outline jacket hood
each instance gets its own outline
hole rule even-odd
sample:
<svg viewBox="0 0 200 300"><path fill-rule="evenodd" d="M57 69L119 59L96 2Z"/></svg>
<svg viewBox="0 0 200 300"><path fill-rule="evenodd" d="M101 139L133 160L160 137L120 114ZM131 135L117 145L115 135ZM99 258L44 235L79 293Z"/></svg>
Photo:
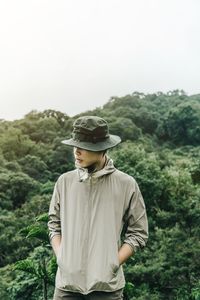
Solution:
<svg viewBox="0 0 200 300"><path fill-rule="evenodd" d="M94 170L93 172L89 173L87 168L81 168L76 164L75 164L78 171L79 179L81 182L85 181L90 177L92 176L94 178L102 177L103 176L112 173L117 169L114 167L113 160L106 156L106 161L105 166L101 169L97 171Z"/></svg>

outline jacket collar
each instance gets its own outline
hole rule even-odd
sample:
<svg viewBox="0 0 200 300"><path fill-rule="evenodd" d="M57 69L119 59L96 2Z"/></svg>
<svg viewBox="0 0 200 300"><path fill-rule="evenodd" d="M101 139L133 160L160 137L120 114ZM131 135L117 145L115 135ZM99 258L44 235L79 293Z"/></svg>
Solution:
<svg viewBox="0 0 200 300"><path fill-rule="evenodd" d="M79 181L81 182L85 181L90 177L96 178L101 177L108 174L112 173L117 169L114 167L113 160L106 156L106 161L105 166L101 169L96 171L95 169L92 173L89 173L87 168L81 168L76 165L77 171L78 169Z"/></svg>

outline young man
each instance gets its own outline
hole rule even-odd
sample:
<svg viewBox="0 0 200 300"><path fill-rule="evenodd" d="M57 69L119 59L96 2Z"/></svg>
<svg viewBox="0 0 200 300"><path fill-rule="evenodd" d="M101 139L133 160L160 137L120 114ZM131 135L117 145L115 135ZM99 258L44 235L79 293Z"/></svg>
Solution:
<svg viewBox="0 0 200 300"><path fill-rule="evenodd" d="M137 249L145 246L148 234L147 216L143 199L136 181L131 177L115 168L112 161L106 154L106 150L118 145L121 140L118 136L109 134L108 125L104 119L94 116L85 116L77 119L73 125L72 138L62 142L74 147L74 153L76 169L61 175L56 182L49 210L49 229L51 242L57 261L58 267L56 277L56 284L54 296L54 300L67 299L72 299L76 300L87 299L93 300L122 299L125 282L122 265ZM123 228L125 229L125 237L122 245L120 236Z"/></svg>

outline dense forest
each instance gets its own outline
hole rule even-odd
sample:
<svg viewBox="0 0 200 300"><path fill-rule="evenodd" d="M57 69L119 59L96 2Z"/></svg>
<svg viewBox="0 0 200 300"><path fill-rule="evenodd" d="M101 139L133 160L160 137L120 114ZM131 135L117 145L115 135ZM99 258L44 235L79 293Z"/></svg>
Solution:
<svg viewBox="0 0 200 300"><path fill-rule="evenodd" d="M19 120L12 121L0 120L0 300L51 300L53 295L56 264L48 239L47 224L47 214L52 193L55 182L61 174L75 168L71 148L60 143L70 135L74 119L81 115L97 115L107 120L112 134L116 134L122 136L122 143L108 152L116 167L134 177L138 182L146 204L149 223L149 239L146 247L128 259L124 266L126 281L124 292L125 299L132 300L159 300L175 299L179 300L200 299L200 153L200 95L189 96L181 90L177 90L166 93L159 92L152 94L145 94L137 92L123 97L113 97L103 106L76 116L70 117L64 113L52 110L46 110L42 112L32 111Z"/></svg>

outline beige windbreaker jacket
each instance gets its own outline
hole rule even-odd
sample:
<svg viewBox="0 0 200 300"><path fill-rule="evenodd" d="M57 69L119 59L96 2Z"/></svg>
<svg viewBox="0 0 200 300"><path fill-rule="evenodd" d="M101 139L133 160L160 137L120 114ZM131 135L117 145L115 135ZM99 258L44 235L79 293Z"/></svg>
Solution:
<svg viewBox="0 0 200 300"><path fill-rule="evenodd" d="M55 185L54 191L50 205L48 226L51 240L54 235L61 235L61 243L57 259L58 267L56 277L56 287L63 290L76 292L87 294L93 291L104 291L111 292L124 287L125 281L122 265L119 267L118 255L118 251L121 246L121 232L125 225L125 238L122 242L129 244L135 252L138 247L145 246L148 234L148 229L145 205L139 188L135 180L130 176L118 170L114 167L111 159L108 159L106 166L101 170L91 174L88 174L86 169L78 169L65 173L59 177Z"/></svg>

